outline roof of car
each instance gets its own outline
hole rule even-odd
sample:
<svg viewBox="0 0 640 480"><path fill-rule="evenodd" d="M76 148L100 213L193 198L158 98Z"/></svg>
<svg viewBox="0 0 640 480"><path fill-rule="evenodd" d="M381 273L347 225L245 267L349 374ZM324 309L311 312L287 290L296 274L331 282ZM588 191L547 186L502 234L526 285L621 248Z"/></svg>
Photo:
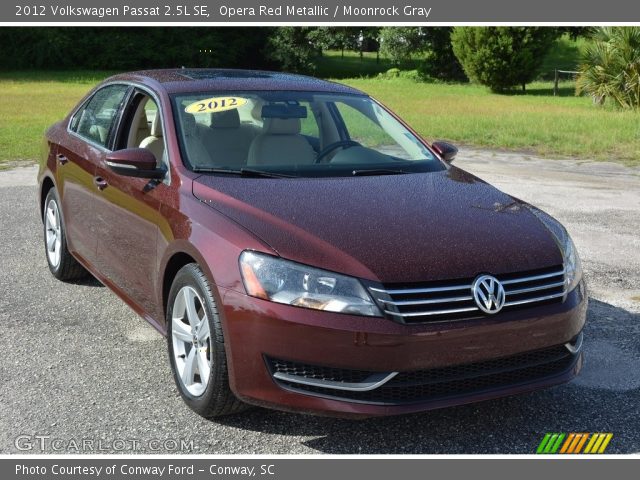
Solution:
<svg viewBox="0 0 640 480"><path fill-rule="evenodd" d="M183 68L179 69L147 70L120 74L110 78L109 81L120 80L135 81L147 84L156 82L163 89L170 93L194 92L199 91L255 90L300 91L310 91L355 94L362 94L363 92L348 86L303 75L268 71L231 69L202 69Z"/></svg>

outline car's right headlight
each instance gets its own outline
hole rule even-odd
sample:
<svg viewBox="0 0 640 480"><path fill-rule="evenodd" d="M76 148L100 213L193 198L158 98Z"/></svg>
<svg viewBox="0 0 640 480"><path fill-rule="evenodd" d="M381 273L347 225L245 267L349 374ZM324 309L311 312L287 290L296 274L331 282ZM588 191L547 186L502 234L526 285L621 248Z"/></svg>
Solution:
<svg viewBox="0 0 640 480"><path fill-rule="evenodd" d="M560 222L541 210L535 207L529 206L529 210L544 224L554 237L562 253L563 257L565 272L565 288L566 292L570 292L579 284L582 277L582 269L580 259L574 243L566 229Z"/></svg>
<svg viewBox="0 0 640 480"><path fill-rule="evenodd" d="M274 302L312 309L368 316L382 316L382 313L360 281L355 278L282 259L278 257L251 251L243 251L239 260L244 285L248 295Z"/></svg>
<svg viewBox="0 0 640 480"><path fill-rule="evenodd" d="M582 278L582 271L581 262L574 243L568 233L564 245L564 257L565 271L566 291L569 292L573 290L579 283Z"/></svg>

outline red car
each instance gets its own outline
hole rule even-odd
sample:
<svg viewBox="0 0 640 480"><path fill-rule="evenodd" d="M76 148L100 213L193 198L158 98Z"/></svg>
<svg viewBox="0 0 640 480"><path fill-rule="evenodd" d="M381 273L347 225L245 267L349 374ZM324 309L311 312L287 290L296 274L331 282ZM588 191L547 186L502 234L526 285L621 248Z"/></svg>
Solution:
<svg viewBox="0 0 640 480"><path fill-rule="evenodd" d="M446 142L428 143L377 101L353 88L304 76L259 71L184 69L136 72L111 77L90 92L66 118L48 129L38 177L47 261L53 276L66 281L91 273L167 337L170 361L177 387L188 406L206 418L238 412L247 404L322 414L366 416L407 413L519 393L566 382L579 373L587 297L577 252L566 230L554 218L451 165L457 149Z"/></svg>

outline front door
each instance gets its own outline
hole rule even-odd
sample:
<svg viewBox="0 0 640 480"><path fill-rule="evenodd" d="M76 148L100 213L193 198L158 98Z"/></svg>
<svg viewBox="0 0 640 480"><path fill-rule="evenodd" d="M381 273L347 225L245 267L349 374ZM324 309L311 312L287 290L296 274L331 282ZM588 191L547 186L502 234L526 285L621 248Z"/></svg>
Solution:
<svg viewBox="0 0 640 480"><path fill-rule="evenodd" d="M98 238L98 269L103 275L147 313L155 314L157 305L156 293L157 271L156 244L159 230L166 223L160 215L160 200L168 187L167 182L122 176L112 171L102 160L96 167L96 176L101 182L101 189L96 199L95 210ZM145 145L153 144L159 167L166 162L160 115L155 100L141 91L137 91L130 98L124 112L114 148L138 148Z"/></svg>

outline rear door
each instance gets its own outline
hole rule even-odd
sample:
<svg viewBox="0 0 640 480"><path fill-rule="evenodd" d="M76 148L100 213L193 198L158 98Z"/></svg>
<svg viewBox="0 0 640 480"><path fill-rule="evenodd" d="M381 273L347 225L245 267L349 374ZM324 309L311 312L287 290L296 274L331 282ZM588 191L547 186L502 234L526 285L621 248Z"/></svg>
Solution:
<svg viewBox="0 0 640 480"><path fill-rule="evenodd" d="M129 87L122 84L112 84L99 89L76 111L71 120L65 140L58 145L56 150L58 192L60 196L67 235L68 247L72 253L91 265L95 266L97 243L96 224L94 214L94 198L98 191L98 186L95 181L96 166L108 151L109 137L113 132L118 115Z"/></svg>

